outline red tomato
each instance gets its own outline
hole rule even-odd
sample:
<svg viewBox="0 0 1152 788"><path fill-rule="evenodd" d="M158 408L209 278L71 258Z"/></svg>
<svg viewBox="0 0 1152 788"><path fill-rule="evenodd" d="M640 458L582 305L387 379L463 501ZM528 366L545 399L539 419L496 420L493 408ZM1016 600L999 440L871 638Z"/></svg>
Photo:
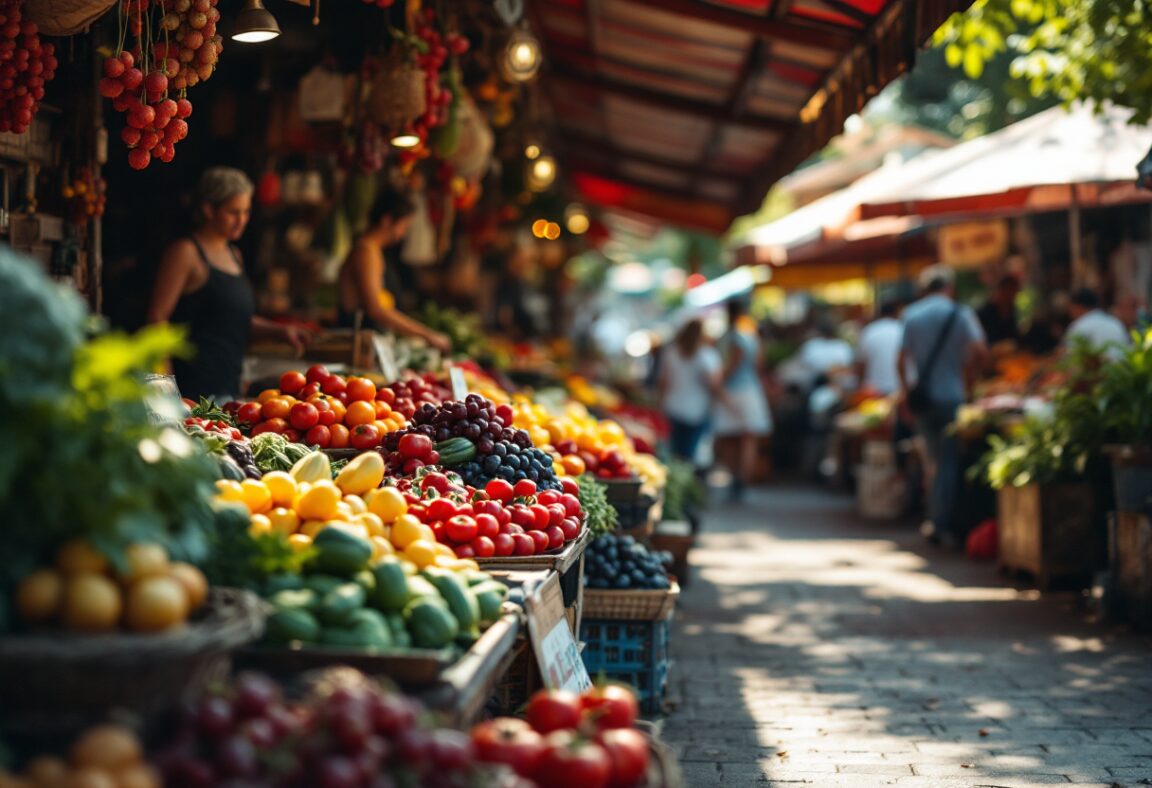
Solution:
<svg viewBox="0 0 1152 788"><path fill-rule="evenodd" d="M559 525L552 525L547 528L545 532L548 541L546 549L554 549L563 545L566 540L566 535Z"/></svg>
<svg viewBox="0 0 1152 788"><path fill-rule="evenodd" d="M508 511L510 512L511 522L524 528L531 528L535 526L535 516L529 507L521 504L515 504Z"/></svg>
<svg viewBox="0 0 1152 788"><path fill-rule="evenodd" d="M514 555L519 556L527 556L534 555L536 552L534 539L524 533L512 535L515 545Z"/></svg>
<svg viewBox="0 0 1152 788"><path fill-rule="evenodd" d="M506 533L501 533L492 538L495 550L494 555L501 557L511 556L515 553L516 545L513 535Z"/></svg>
<svg viewBox="0 0 1152 788"><path fill-rule="evenodd" d="M458 515L457 506L450 500L446 498L436 498L426 503L427 515L427 520L438 520L445 521Z"/></svg>
<svg viewBox="0 0 1152 788"><path fill-rule="evenodd" d="M535 495L537 488L536 483L529 479L524 479L519 481L514 486L513 491L514 497L530 497Z"/></svg>
<svg viewBox="0 0 1152 788"><path fill-rule="evenodd" d="M586 451L582 451L577 454L584 462L588 472L593 473L599 468L599 458L593 453Z"/></svg>
<svg viewBox="0 0 1152 788"><path fill-rule="evenodd" d="M329 427L318 424L308 429L304 439L307 444L317 446L321 449L329 448L331 441L331 433Z"/></svg>
<svg viewBox="0 0 1152 788"><path fill-rule="evenodd" d="M392 406L396 401L396 396L394 391L391 388L385 387L377 390L375 400L384 402Z"/></svg>
<svg viewBox="0 0 1152 788"><path fill-rule="evenodd" d="M514 415L514 409L509 405L503 404L497 407L496 414L499 419L501 419L506 427L513 425Z"/></svg>
<svg viewBox="0 0 1152 788"><path fill-rule="evenodd" d="M458 544L453 549L458 558L472 558L476 557L475 551L469 542L468 544Z"/></svg>
<svg viewBox="0 0 1152 788"><path fill-rule="evenodd" d="M564 535L565 541L570 541L576 539L579 534L580 528L580 522L577 518L569 517L563 520L559 526Z"/></svg>
<svg viewBox="0 0 1152 788"><path fill-rule="evenodd" d="M332 375L324 381L321 386L323 393L333 396L346 393L346 383L345 379L338 375Z"/></svg>
<svg viewBox="0 0 1152 788"><path fill-rule="evenodd" d="M611 762L606 752L600 745L583 740L574 731L560 730L547 735L545 739L545 752L538 767L538 774L547 775L548 788L607 788L611 772Z"/></svg>
<svg viewBox="0 0 1152 788"><path fill-rule="evenodd" d="M471 543L472 549L476 557L480 557L485 558L495 556L495 545L492 538L485 536L477 536Z"/></svg>
<svg viewBox="0 0 1152 788"><path fill-rule="evenodd" d="M264 419L278 418L287 420L292 407L287 399L277 397L273 397L264 402L262 406L262 415Z"/></svg>
<svg viewBox="0 0 1152 788"><path fill-rule="evenodd" d="M330 448L348 448L350 440L350 433L347 427L340 424L334 423L329 426L331 437Z"/></svg>
<svg viewBox="0 0 1152 788"><path fill-rule="evenodd" d="M485 492L494 500L506 503L512 499L514 494L514 488L509 482L503 479L492 479L485 487Z"/></svg>
<svg viewBox="0 0 1152 788"><path fill-rule="evenodd" d="M495 537L500 531L499 526L499 522L495 516L487 513L481 513L475 515L479 536L491 538Z"/></svg>
<svg viewBox="0 0 1152 788"><path fill-rule="evenodd" d="M331 375L325 366L317 364L312 366L306 371L305 376L308 383L321 383Z"/></svg>
<svg viewBox="0 0 1152 788"><path fill-rule="evenodd" d="M424 459L434 450L434 444L432 439L425 435L414 433L410 433L402 436L399 441L398 450L404 457L415 459Z"/></svg>
<svg viewBox="0 0 1152 788"><path fill-rule="evenodd" d="M371 380L361 377L350 377L347 381L347 388L348 396L350 401L373 401L376 397L377 392L375 384Z"/></svg>
<svg viewBox="0 0 1152 788"><path fill-rule="evenodd" d="M547 508L538 504L534 504L530 508L534 521L535 528L542 530L550 525L552 516Z"/></svg>
<svg viewBox="0 0 1152 788"><path fill-rule="evenodd" d="M325 426L331 426L337 423L338 419L338 415L332 408L329 402L325 399L321 398L317 398L309 403L318 410L318 423Z"/></svg>
<svg viewBox="0 0 1152 788"><path fill-rule="evenodd" d="M560 493L554 490L545 490L539 492L537 495L537 503L547 507L560 501Z"/></svg>
<svg viewBox="0 0 1152 788"><path fill-rule="evenodd" d="M650 751L649 744L646 738L640 731L630 728L622 728L602 732L597 738L597 742L603 747L608 756L610 764L610 774L609 785L613 788L628 788L640 784L647 771Z"/></svg>
<svg viewBox="0 0 1152 788"><path fill-rule="evenodd" d="M566 516L580 516L582 509L578 496L573 494L566 493L561 496L560 502L563 506L566 512Z"/></svg>
<svg viewBox="0 0 1152 788"><path fill-rule="evenodd" d="M542 553L549 549L550 543L549 537L544 531L535 529L527 531L527 535L533 540L535 553Z"/></svg>
<svg viewBox="0 0 1152 788"><path fill-rule="evenodd" d="M290 426L284 430L283 434L284 438L290 442L299 443L302 436L300 431Z"/></svg>
<svg viewBox="0 0 1152 788"><path fill-rule="evenodd" d="M283 434L288 427L287 422L281 418L273 418L264 421L256 425L251 431L251 435L254 436L268 432L273 432L279 434Z"/></svg>
<svg viewBox="0 0 1152 788"><path fill-rule="evenodd" d="M444 473L429 473L421 482L421 490L434 489L442 495L448 494L452 483Z"/></svg>
<svg viewBox="0 0 1152 788"><path fill-rule="evenodd" d="M522 777L531 778L536 774L539 763L544 754L544 740L526 721L512 718L498 718L478 724L472 728L471 735L477 758L481 762L505 764Z"/></svg>
<svg viewBox="0 0 1152 788"><path fill-rule="evenodd" d="M299 394L295 395L299 400L307 400L311 397L321 392L319 383L308 383L300 390Z"/></svg>
<svg viewBox="0 0 1152 788"><path fill-rule="evenodd" d="M532 695L527 704L525 717L530 726L542 734L547 734L557 730L569 730L577 728L581 721L584 707L581 696L573 692L564 690L540 690Z"/></svg>
<svg viewBox="0 0 1152 788"><path fill-rule="evenodd" d="M279 381L279 387L281 392L294 396L303 389L308 382L304 374L298 371L289 371L282 374Z"/></svg>
<svg viewBox="0 0 1152 788"><path fill-rule="evenodd" d="M247 402L242 404L237 412L237 420L243 423L250 424L255 424L261 420L262 416L262 407L260 403L256 402Z"/></svg>
<svg viewBox="0 0 1152 788"><path fill-rule="evenodd" d="M474 510L477 514L487 514L496 517L502 508L501 504L496 501L488 499L486 491L481 490L474 493L472 503Z"/></svg>
<svg viewBox="0 0 1152 788"><path fill-rule="evenodd" d="M565 477L560 480L563 493L577 497L578 501L579 490L579 486L575 479L569 477Z"/></svg>
<svg viewBox="0 0 1152 788"><path fill-rule="evenodd" d="M289 421L295 429L306 431L317 425L319 418L319 412L315 405L305 402L299 402L292 406L289 416Z"/></svg>
<svg viewBox="0 0 1152 788"><path fill-rule="evenodd" d="M554 526L558 526L568 515L566 509L562 504L556 503L547 506L546 508L550 515L549 525Z"/></svg>
<svg viewBox="0 0 1152 788"><path fill-rule="evenodd" d="M380 430L373 424L362 424L357 426L352 430L349 441L353 448L360 449L368 449L379 445L381 438Z"/></svg>
<svg viewBox="0 0 1152 788"><path fill-rule="evenodd" d="M459 515L449 518L445 523L445 533L450 540L459 543L469 543L478 537L478 529L477 522L473 517L465 515Z"/></svg>
<svg viewBox="0 0 1152 788"><path fill-rule="evenodd" d="M639 711L637 699L632 691L626 687L616 684L607 684L587 690L581 697L585 717L594 722L599 730L633 727Z"/></svg>

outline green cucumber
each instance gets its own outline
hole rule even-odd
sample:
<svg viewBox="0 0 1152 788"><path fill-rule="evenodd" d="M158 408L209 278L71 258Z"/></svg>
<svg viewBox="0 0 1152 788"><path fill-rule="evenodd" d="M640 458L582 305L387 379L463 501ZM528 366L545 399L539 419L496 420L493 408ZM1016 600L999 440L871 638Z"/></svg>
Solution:
<svg viewBox="0 0 1152 788"><path fill-rule="evenodd" d="M370 604L384 612L401 611L412 596L408 578L399 560L394 556L384 556L371 571L375 580L375 588L369 595Z"/></svg>
<svg viewBox="0 0 1152 788"><path fill-rule="evenodd" d="M356 611L363 608L366 596L363 588L355 583L344 583L326 594L322 597L316 610L319 619L326 625L342 624L348 621Z"/></svg>
<svg viewBox="0 0 1152 788"><path fill-rule="evenodd" d="M307 642L314 641L321 635L321 628L315 617L305 609L278 608L266 618L264 638L267 642L278 644L285 644L295 641L302 641Z"/></svg>

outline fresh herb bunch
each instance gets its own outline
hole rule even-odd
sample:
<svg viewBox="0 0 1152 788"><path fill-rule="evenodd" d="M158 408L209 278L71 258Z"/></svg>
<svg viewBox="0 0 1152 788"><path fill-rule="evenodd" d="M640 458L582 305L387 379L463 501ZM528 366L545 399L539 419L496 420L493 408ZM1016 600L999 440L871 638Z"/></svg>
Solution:
<svg viewBox="0 0 1152 788"><path fill-rule="evenodd" d="M0 454L0 516L5 560L0 563L0 595L33 567L46 564L54 550L69 538L84 537L115 563L123 562L123 547L136 540L162 543L174 558L198 563L205 559L214 519L211 503L217 466L178 428L152 423L150 411L180 423L181 404L150 391L143 377L185 347L179 330L153 326L132 337L112 333L84 342L86 316L77 297L56 287L30 263L0 249L0 413L10 414L2 426L7 446Z"/></svg>
<svg viewBox="0 0 1152 788"><path fill-rule="evenodd" d="M607 533L611 533L617 529L619 522L617 510L607 501L607 487L591 475L585 474L576 479L579 490L578 496L582 509L586 515L586 526L595 538Z"/></svg>
<svg viewBox="0 0 1152 788"><path fill-rule="evenodd" d="M663 510L663 519L668 520L685 520L702 508L706 502L706 488L697 476L694 464L680 460L671 460L668 464L668 471Z"/></svg>

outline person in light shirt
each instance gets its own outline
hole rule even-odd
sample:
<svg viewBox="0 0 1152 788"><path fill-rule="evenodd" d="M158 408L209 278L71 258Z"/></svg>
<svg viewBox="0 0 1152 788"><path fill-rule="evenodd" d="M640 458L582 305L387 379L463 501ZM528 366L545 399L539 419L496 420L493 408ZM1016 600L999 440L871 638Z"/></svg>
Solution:
<svg viewBox="0 0 1152 788"><path fill-rule="evenodd" d="M1064 340L1065 351L1070 349L1078 342L1085 342L1110 360L1115 360L1121 357L1130 340L1129 332L1122 321L1101 309L1099 297L1095 291L1089 288L1081 288L1072 295L1069 311L1074 319L1067 329Z"/></svg>
<svg viewBox="0 0 1152 788"><path fill-rule="evenodd" d="M866 326L860 333L857 350L857 357L864 390L886 396L899 389L899 381L897 370L897 361L903 341L903 326L899 319L900 304L895 301L888 301L881 304L878 317Z"/></svg>

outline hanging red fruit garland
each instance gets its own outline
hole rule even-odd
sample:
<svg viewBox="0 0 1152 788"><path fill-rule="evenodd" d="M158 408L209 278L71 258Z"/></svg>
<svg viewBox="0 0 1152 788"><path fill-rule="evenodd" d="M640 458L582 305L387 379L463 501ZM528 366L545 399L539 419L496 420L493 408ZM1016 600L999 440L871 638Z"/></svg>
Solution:
<svg viewBox="0 0 1152 788"><path fill-rule="evenodd" d="M116 54L103 62L104 75L99 84L100 94L112 100L114 109L126 114L126 126L121 132L121 139L129 149L129 164L135 169L146 169L154 157L165 163L173 160L175 144L187 136L192 104L186 97L187 89L211 77L223 48L222 37L215 33L220 16L216 0L123 0L119 7L120 37ZM135 47L124 48L129 33L136 39Z"/></svg>
<svg viewBox="0 0 1152 788"><path fill-rule="evenodd" d="M28 130L44 95L44 85L53 79L58 64L53 44L40 42L36 23L22 18L23 0L0 0L0 95L0 132L22 133Z"/></svg>

